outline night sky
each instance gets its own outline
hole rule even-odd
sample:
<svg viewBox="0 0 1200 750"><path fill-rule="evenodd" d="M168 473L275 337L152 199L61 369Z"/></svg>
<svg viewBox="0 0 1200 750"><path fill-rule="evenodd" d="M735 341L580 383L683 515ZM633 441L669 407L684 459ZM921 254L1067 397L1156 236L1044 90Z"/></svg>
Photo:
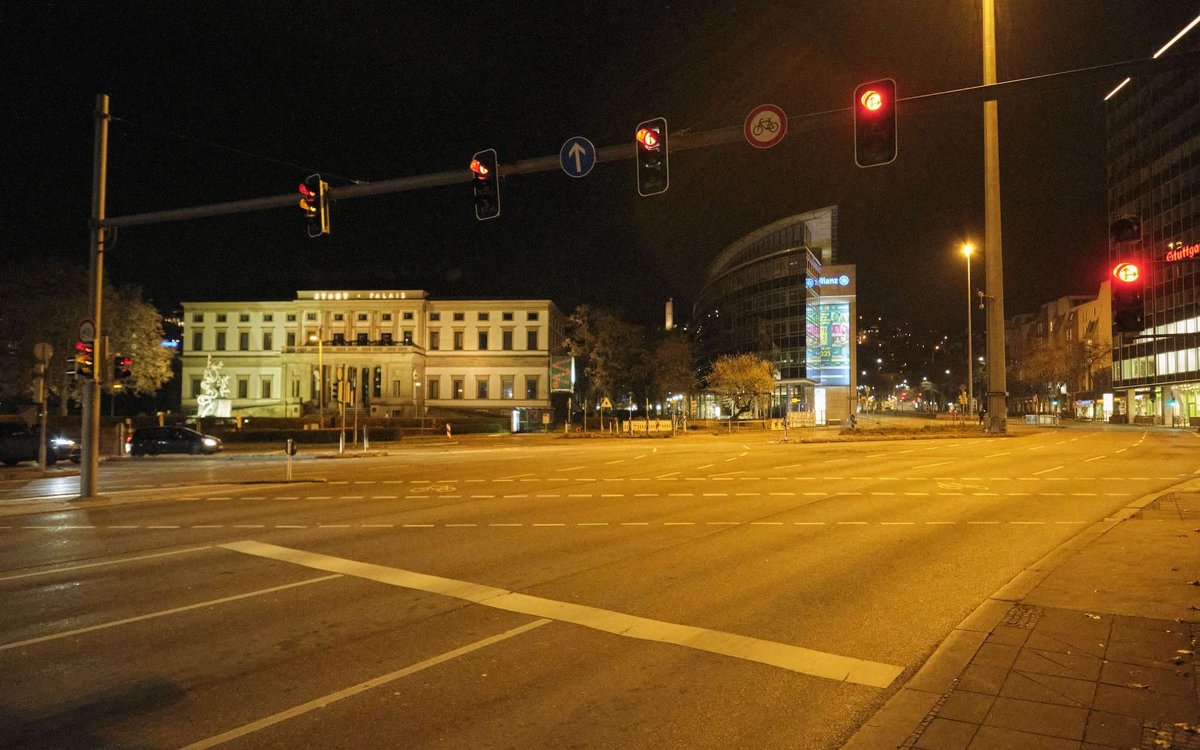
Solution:
<svg viewBox="0 0 1200 750"><path fill-rule="evenodd" d="M556 154L566 137L583 134L600 147L628 143L639 120L665 115L674 134L740 125L753 105L773 102L787 111L795 130L776 148L762 152L740 142L671 155L670 190L662 197L638 198L632 160L600 164L583 180L552 172L506 177L499 220L476 222L468 184L337 202L331 237L309 240L299 208L122 229L107 257L108 276L118 284L137 284L164 310L184 300L291 298L297 289L417 288L439 297L549 297L567 311L582 302L611 307L638 321L660 323L664 299L675 297L677 317L686 320L708 262L726 245L763 224L820 206L840 205L839 260L859 266L859 308L951 334L964 328L965 268L956 246L965 238L983 244L982 108L950 101L899 109L899 158L889 166L861 170L854 165L850 122L802 131L803 115L848 107L856 84L882 77L895 78L901 97L977 85L982 75L979 1L973 0L855 0L815 2L409 2L59 2L8 0L0 6L0 49L5 50L5 177L0 256L87 263L94 95L111 95L109 216L290 193L305 175L319 170L333 186L466 168L473 151L494 146L502 163ZM1029 312L1058 295L1094 293L1106 269L1104 96L1121 78L1114 77L1004 102L1000 109L1006 315ZM998 0L997 47L1001 80L1148 57L1200 12L1193 0ZM1177 48L1200 46L1198 29Z"/></svg>

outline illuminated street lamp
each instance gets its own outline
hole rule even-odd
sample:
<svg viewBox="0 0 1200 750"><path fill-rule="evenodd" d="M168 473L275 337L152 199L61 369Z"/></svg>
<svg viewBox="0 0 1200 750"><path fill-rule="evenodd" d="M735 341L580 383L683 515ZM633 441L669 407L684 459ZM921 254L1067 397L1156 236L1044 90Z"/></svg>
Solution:
<svg viewBox="0 0 1200 750"><path fill-rule="evenodd" d="M316 342L318 349L318 393L320 418L322 427L324 427L324 397L325 389L323 365L323 343L318 328L318 333L310 334L308 338L309 342Z"/></svg>
<svg viewBox="0 0 1200 750"><path fill-rule="evenodd" d="M969 242L963 244L961 249L967 263L967 297L968 301L967 310L967 353L968 369L967 374L968 400L967 409L970 414L973 410L973 369L972 342L972 303L971 276L971 256L974 251L974 246Z"/></svg>

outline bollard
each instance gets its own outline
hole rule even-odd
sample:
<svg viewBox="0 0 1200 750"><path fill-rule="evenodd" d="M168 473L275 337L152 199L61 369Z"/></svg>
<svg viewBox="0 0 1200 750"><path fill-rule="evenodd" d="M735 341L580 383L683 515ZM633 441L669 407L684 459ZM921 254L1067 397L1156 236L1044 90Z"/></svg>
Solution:
<svg viewBox="0 0 1200 750"><path fill-rule="evenodd" d="M297 451L297 447L294 439L288 438L285 445L285 452L287 457L286 462L286 481L292 481L292 458Z"/></svg>

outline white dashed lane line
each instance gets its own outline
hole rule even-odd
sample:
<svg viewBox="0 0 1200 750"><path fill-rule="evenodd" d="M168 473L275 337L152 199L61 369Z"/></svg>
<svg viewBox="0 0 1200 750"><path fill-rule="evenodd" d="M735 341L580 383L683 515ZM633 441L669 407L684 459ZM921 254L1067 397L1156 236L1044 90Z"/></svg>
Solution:
<svg viewBox="0 0 1200 750"><path fill-rule="evenodd" d="M673 521L620 521L564 522L505 522L477 523L470 522L385 524L381 523L338 524L207 524L186 526L172 525L55 525L33 524L14 526L0 526L0 530L13 531L52 531L65 532L85 530L206 530L229 529L281 530L316 529L406 529L471 528L578 528L620 526L629 527L673 527L705 525L710 526L796 527L817 526L839 527L844 526L908 526L1001 525L1024 526L1059 525L1081 525L1091 522L1086 520L1015 520L963 521L947 520L905 521L901 520L883 521L848 520L844 521L695 521L677 520Z"/></svg>

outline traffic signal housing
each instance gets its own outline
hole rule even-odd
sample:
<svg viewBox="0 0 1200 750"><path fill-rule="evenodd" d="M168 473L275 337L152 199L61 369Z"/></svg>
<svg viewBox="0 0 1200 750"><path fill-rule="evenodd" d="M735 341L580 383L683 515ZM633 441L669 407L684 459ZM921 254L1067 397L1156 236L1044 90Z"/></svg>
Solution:
<svg viewBox="0 0 1200 750"><path fill-rule="evenodd" d="M472 173L472 181L475 216L480 221L496 218L500 215L499 175L497 165L497 154L495 149L485 149L474 154L469 166Z"/></svg>
<svg viewBox="0 0 1200 750"><path fill-rule="evenodd" d="M859 167L870 167L888 164L895 160L897 151L896 87L895 80L889 78L875 81L858 86L855 91L853 104L854 118L855 160Z"/></svg>
<svg viewBox="0 0 1200 750"><path fill-rule="evenodd" d="M304 182L299 185L298 190L301 196L299 204L306 217L308 223L307 230L308 236L312 238L330 234L330 209L327 194L329 184L322 180L320 174L314 174L307 177Z"/></svg>
<svg viewBox="0 0 1200 750"><path fill-rule="evenodd" d="M75 373L77 377L91 380L95 380L95 352L94 343L81 341L77 341L75 345Z"/></svg>
<svg viewBox="0 0 1200 750"><path fill-rule="evenodd" d="M669 186L667 119L659 117L648 120L639 124L635 132L635 138L637 169L637 182L639 195L644 197L664 193Z"/></svg>
<svg viewBox="0 0 1200 750"><path fill-rule="evenodd" d="M112 377L114 385L132 377L131 366L132 368L132 360L129 356L119 355L113 357L113 364Z"/></svg>
<svg viewBox="0 0 1200 750"><path fill-rule="evenodd" d="M1111 289L1112 331L1119 333L1141 333L1144 329L1144 300L1145 278L1141 266L1136 260L1119 261L1112 269Z"/></svg>

